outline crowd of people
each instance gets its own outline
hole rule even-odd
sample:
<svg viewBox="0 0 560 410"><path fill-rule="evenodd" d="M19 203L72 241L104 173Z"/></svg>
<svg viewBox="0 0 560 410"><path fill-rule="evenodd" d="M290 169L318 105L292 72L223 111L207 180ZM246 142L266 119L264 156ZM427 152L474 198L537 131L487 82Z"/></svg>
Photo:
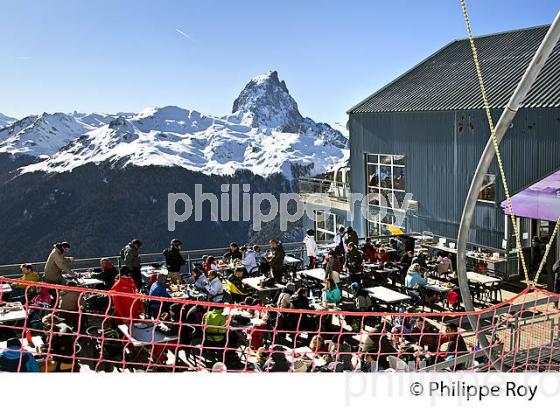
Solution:
<svg viewBox="0 0 560 410"><path fill-rule="evenodd" d="M166 269L159 269L149 280L142 276L141 240L134 239L124 246L120 253L119 268L108 258L102 258L98 267L87 270L88 277L98 279L103 284L98 287L109 291L108 296L92 294L89 298L80 297L81 293L67 288L77 286L79 275L72 268L75 259L69 256L70 244L65 242L55 244L48 257L42 278L28 263L21 266L22 279L29 282L38 282L36 286L14 285L13 298L24 298L31 306L56 307L55 318L75 331L82 331L81 327L91 325L82 311L106 309L110 305L112 323L103 323L102 332L114 332L117 339L123 338L116 330L116 325L143 318L160 319L168 325L161 333L179 334L180 344L187 346L202 339L207 352L226 352L220 357L215 357L211 363L219 362L230 369L247 368L247 363L242 363L236 350L241 342L239 334L230 332L232 321L244 321L243 317L226 314L222 305L209 307L198 304L184 304L172 298L173 286L187 286L197 291L207 302L235 304L242 310L251 311L258 321L252 325L249 343L256 353L255 370L270 371L295 370L296 362L286 364L289 357L285 344L295 346L301 333L309 333L309 348L316 357L320 352L326 369L349 370L353 342L345 332L341 320L338 324L307 312L313 309L364 312L383 310L365 289L375 277L366 273L367 264L394 265L403 273L403 286L412 299L411 304L398 312L407 312L406 320L393 315L382 323L378 320L349 320L351 327L375 326L370 339L359 347L362 354L359 363L354 363L352 369L381 370L389 367L383 355L398 354L404 340L422 347L425 352L446 350L448 358L467 351L461 337L453 343L451 338L412 314L418 311L419 287L427 282L425 271L428 262L425 253L416 253L406 244L394 237L387 243L375 243L367 238L362 245L352 227L340 227L331 246L319 248L313 230L308 230L303 241L306 259L302 263L301 269L325 268L324 284L309 284L289 271L285 262L286 253L280 241L271 239L265 252L258 246L230 244L226 253L219 257L208 255L203 257L201 262L188 267L182 252L182 242L174 238L162 253ZM246 278L262 276L260 287L279 290L265 298L245 283ZM448 255L440 254L437 259L437 267L442 273L452 271L452 263ZM10 352L0 356L0 369L12 369L6 362L13 359ZM62 292L40 286L40 280L52 285L67 285ZM26 354L24 370L35 371L34 359ZM261 310L264 305L291 310L287 313ZM418 340L418 335L431 333L438 341ZM28 321L31 326L38 321L38 329L45 325L44 316ZM146 294L155 298L145 301L139 297L128 297L124 295ZM16 334L9 338L9 347L21 343ZM452 324L447 326L447 333L459 334ZM342 351L347 351L347 358L343 360L337 357ZM348 275L349 283L343 283L342 274ZM292 313L302 309L306 313ZM111 291L119 293L111 296Z"/></svg>

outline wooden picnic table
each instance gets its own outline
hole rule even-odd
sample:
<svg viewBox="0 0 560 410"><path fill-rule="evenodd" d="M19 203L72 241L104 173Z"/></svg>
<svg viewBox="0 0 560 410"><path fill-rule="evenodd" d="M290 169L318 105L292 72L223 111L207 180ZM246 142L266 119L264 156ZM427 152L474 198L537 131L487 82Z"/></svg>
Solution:
<svg viewBox="0 0 560 410"><path fill-rule="evenodd" d="M265 276L260 276L256 277L252 277L243 279L242 282L258 292L269 292L282 290L286 286L282 284L276 283L271 287L261 287L260 284L261 281L266 279Z"/></svg>

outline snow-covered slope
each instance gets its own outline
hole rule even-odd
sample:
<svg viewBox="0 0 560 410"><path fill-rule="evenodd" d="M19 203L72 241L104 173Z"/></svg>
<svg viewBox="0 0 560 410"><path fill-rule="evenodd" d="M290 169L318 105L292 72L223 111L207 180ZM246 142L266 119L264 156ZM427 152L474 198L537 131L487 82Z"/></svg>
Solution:
<svg viewBox="0 0 560 410"><path fill-rule="evenodd" d="M7 116L1 113L0 114L0 129L4 127L8 126L17 121L17 119Z"/></svg>
<svg viewBox="0 0 560 410"><path fill-rule="evenodd" d="M10 126L0 130L0 152L15 154L24 154L39 157L52 155L79 136L93 129L91 127L77 120L73 117L62 113L58 113L50 114L44 113L39 116L29 116L17 121Z"/></svg>
<svg viewBox="0 0 560 410"><path fill-rule="evenodd" d="M189 170L216 175L231 175L240 170L247 170L257 175L268 176L280 172L291 179L293 164L311 169L310 174L320 174L329 170L345 156L347 139L327 124L317 123L301 115L284 82L279 80L276 72L271 72L250 81L235 101L233 113L224 117L208 116L195 111L172 106L150 108L132 117L119 116L78 138L44 161L22 168L20 172L67 172L89 163L99 164L107 163L114 167L133 166L149 166L182 167ZM88 118L75 114L72 119L83 126L93 126L93 117ZM106 118L94 117L102 123Z"/></svg>

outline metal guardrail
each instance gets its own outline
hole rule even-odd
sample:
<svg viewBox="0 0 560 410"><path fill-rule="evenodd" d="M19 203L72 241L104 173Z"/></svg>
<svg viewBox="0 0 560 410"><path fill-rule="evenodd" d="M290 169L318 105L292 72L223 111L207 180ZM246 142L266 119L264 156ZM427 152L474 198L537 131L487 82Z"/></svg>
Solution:
<svg viewBox="0 0 560 410"><path fill-rule="evenodd" d="M350 185L336 181L309 177L301 177L299 180L299 194L323 194L327 195L331 198L342 200L347 200L350 190Z"/></svg>
<svg viewBox="0 0 560 410"><path fill-rule="evenodd" d="M204 256L208 255L215 256L221 256L229 250L228 246L218 248L210 248L194 250L187 250L180 252L187 261L187 269L190 273L194 263L202 262ZM302 242L295 242L291 243L282 243L285 253L302 259L305 255L305 244ZM75 259L72 265L72 269L77 271L94 267L98 267L101 257L95 257L93 258L87 258ZM0 265L0 275L10 278L21 277L20 268L21 263L16 264ZM164 255L160 252L158 253L150 253L140 254L143 265L157 264L164 264ZM34 268L38 272L43 272L46 261L39 262L31 262ZM120 256L101 256L108 259L116 266L118 267ZM318 241L319 246L331 243L331 241ZM269 249L269 245L259 245L263 251Z"/></svg>

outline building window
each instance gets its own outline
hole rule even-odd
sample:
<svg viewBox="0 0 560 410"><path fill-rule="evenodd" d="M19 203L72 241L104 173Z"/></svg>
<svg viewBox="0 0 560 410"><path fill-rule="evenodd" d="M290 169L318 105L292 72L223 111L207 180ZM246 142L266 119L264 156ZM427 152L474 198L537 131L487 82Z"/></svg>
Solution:
<svg viewBox="0 0 560 410"><path fill-rule="evenodd" d="M369 204L372 209L371 214L382 212L384 216L379 215L375 217L367 223L368 236L378 236L390 234L386 227L390 225L397 226L404 231L404 227L396 225L396 219L395 214L402 211L400 210L405 196L405 157L401 155L371 154L366 154L366 174L367 192L372 197Z"/></svg>
<svg viewBox="0 0 560 410"><path fill-rule="evenodd" d="M486 174L483 180L483 184L478 197L479 201L495 203L496 201L496 175L490 174Z"/></svg>
<svg viewBox="0 0 560 410"><path fill-rule="evenodd" d="M336 221L336 215L325 211L315 211L315 223L316 239L320 241L328 241L333 240L336 235L337 226Z"/></svg>

